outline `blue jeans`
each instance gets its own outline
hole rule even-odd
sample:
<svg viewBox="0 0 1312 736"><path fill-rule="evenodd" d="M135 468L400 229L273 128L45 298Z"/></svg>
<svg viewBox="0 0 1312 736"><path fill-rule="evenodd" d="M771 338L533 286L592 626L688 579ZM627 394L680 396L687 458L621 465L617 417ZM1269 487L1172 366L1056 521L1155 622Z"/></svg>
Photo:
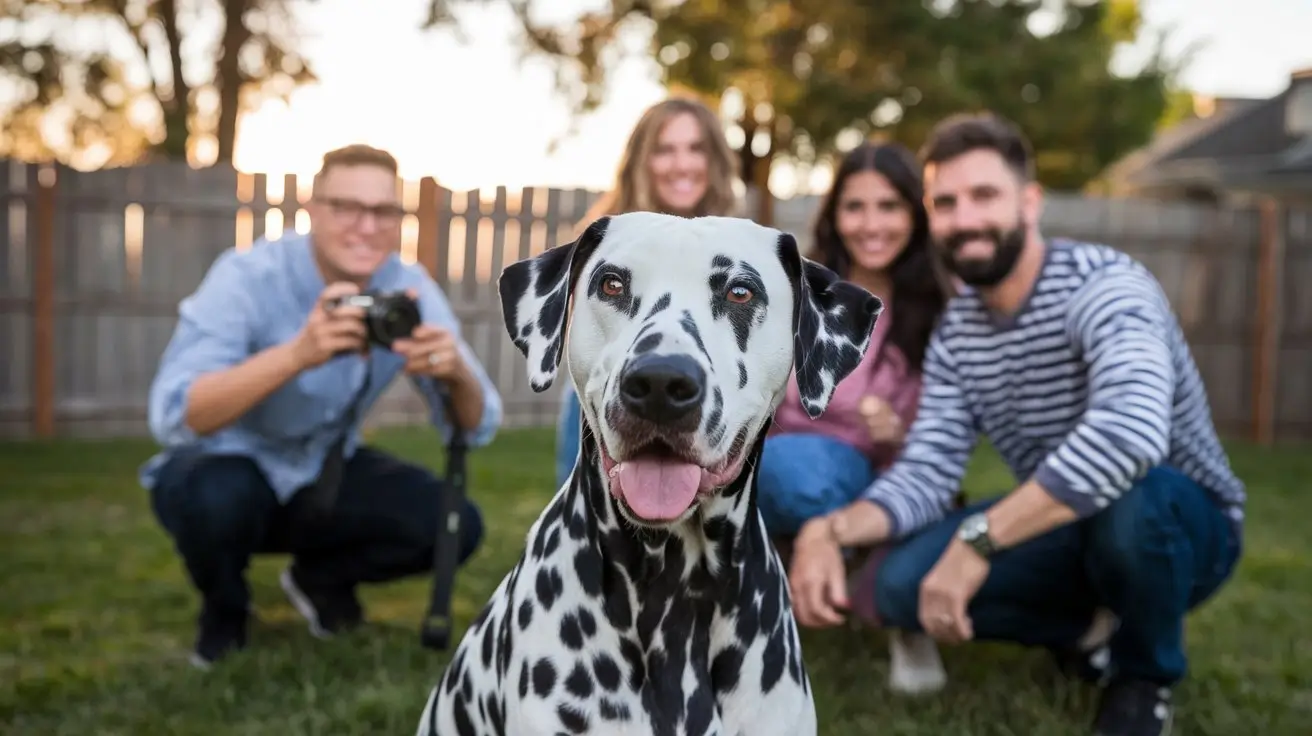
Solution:
<svg viewBox="0 0 1312 736"><path fill-rule="evenodd" d="M562 401L557 424L556 463L557 488L563 485L575 466L580 447L581 411L579 399L572 385L567 384L562 393Z"/></svg>
<svg viewBox="0 0 1312 736"><path fill-rule="evenodd" d="M1095 607L1107 607L1120 618L1120 626L1110 641L1111 664L1117 674L1169 685L1184 677L1186 666L1182 627L1187 613L1210 597L1231 574L1239 558L1241 544L1234 526L1199 485L1172 468L1160 467L1149 472L1120 499L1094 516L1056 529L996 555L984 584L968 606L976 638L1060 649L1073 645L1089 626ZM997 502L994 498L964 508L893 546L876 571L875 604L886 626L919 631L918 604L921 580L936 563L964 517Z"/></svg>
<svg viewBox="0 0 1312 736"><path fill-rule="evenodd" d="M150 496L156 517L172 539L190 579L213 613L245 614L250 597L245 571L253 554L291 553L299 579L309 586L325 589L350 589L361 583L379 583L432 570L438 529L438 499L444 483L424 469L363 445L346 461L335 505L307 539L297 539L290 518L301 493L282 506L257 465L246 456L179 453L164 466ZM462 513L459 561L462 565L480 544L484 528L479 508L468 498Z"/></svg>
<svg viewBox="0 0 1312 736"><path fill-rule="evenodd" d="M868 458L849 445L831 437L817 434L783 434L769 437L766 441L759 467L757 499L759 511L771 536L794 536L805 521L847 505L858 497L874 480L876 475Z"/></svg>

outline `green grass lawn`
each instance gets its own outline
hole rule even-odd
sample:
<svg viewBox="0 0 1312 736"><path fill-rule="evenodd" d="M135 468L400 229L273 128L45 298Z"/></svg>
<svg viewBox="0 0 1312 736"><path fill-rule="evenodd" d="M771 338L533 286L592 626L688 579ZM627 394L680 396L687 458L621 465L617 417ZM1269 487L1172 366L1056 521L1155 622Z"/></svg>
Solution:
<svg viewBox="0 0 1312 736"><path fill-rule="evenodd" d="M419 647L416 631L428 593L425 579L364 589L371 626L329 643L313 640L276 585L283 558L259 558L249 571L260 621L252 630L252 649L205 674L186 665L198 603L135 478L136 467L153 449L146 441L0 443L0 732L20 734L279 734L413 734L419 710L447 658ZM1307 448L1264 450L1235 446L1232 459L1252 494L1247 554L1232 584L1187 622L1192 675L1179 694L1178 734L1312 734L1312 525L1312 452ZM816 685L822 735L1085 734L1095 698L1088 687L1057 679L1043 654L1000 645L978 644L944 650L951 684L940 694L913 700L886 691L887 649L879 633L836 630L804 634L805 657ZM461 631L520 552L524 532L552 491L551 434L547 431L507 431L492 447L471 457L472 493L487 511L490 529L486 544L459 579L455 611ZM382 447L440 468L440 449L433 433L393 431L378 437ZM972 465L967 486L974 495L1006 488L1009 477L994 456L983 450Z"/></svg>

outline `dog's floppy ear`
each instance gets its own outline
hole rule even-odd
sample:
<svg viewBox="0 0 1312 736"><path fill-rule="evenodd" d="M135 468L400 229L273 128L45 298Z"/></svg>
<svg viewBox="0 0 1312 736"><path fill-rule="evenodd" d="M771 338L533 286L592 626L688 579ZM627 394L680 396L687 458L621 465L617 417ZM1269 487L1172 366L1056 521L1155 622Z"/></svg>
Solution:
<svg viewBox="0 0 1312 736"><path fill-rule="evenodd" d="M552 385L561 360L568 309L579 271L603 238L609 223L609 216L604 216L592 222L575 241L552 248L535 257L516 262L504 268L497 283L505 325L514 345L525 355L530 386L536 392L543 392Z"/></svg>
<svg viewBox="0 0 1312 736"><path fill-rule="evenodd" d="M778 251L794 287L794 365L801 402L812 420L824 412L837 385L859 365L870 343L871 333L884 307L881 299L858 286L842 279L833 271L801 256L795 238L785 232L779 237Z"/></svg>

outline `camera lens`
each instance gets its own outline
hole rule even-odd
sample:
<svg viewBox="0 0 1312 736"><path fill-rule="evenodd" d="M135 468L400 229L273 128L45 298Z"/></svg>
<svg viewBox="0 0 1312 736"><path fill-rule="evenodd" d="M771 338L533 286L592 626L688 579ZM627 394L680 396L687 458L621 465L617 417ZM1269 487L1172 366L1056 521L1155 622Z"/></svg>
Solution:
<svg viewBox="0 0 1312 736"><path fill-rule="evenodd" d="M403 295L397 297L382 299L376 302L376 309L370 316L372 337L378 343L384 346L389 346L396 340L410 336L415 328L420 324L421 318L416 303Z"/></svg>

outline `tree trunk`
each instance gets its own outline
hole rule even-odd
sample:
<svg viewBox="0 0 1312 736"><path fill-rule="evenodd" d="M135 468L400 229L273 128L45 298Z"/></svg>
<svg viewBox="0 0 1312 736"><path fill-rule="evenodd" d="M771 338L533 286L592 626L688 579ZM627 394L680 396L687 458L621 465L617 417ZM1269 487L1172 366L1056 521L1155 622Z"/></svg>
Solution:
<svg viewBox="0 0 1312 736"><path fill-rule="evenodd" d="M251 36L244 23L244 13L249 5L249 0L224 0L225 24L215 78L219 93L219 115L216 133L218 152L216 164L231 166L233 163L241 101L241 91L244 81L240 66L240 52Z"/></svg>
<svg viewBox="0 0 1312 736"><path fill-rule="evenodd" d="M768 184L773 156L776 147L774 139L774 124L773 119L766 129L770 141L769 148L764 156L758 156L752 149L752 141L761 125L751 115L752 105L747 105L747 111L738 123L744 132L744 143L738 152L741 178L745 186L757 193L757 204L754 219L761 225L774 226L774 199L769 190Z"/></svg>
<svg viewBox="0 0 1312 736"><path fill-rule="evenodd" d="M183 74L181 47L182 40L178 24L178 10L176 0L160 0L159 11L168 44L172 74L172 99L163 108L165 139L158 148L167 158L186 160L190 133L189 125L191 108L190 88Z"/></svg>

